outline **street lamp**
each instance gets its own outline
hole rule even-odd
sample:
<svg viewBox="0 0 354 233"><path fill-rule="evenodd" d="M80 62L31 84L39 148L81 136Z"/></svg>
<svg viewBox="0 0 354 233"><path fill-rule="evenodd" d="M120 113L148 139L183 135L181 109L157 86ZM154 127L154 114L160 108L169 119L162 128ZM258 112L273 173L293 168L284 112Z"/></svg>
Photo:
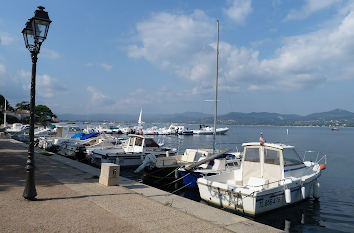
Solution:
<svg viewBox="0 0 354 233"><path fill-rule="evenodd" d="M47 36L48 31L51 21L47 13L42 6L38 6L38 8L35 12L35 16L28 20L22 32L24 39L26 47L30 52L32 60L32 71L31 88L30 111L30 120L29 139L28 156L26 164L26 181L25 188L23 193L23 197L28 200L34 200L37 195L35 185L34 172L35 168L34 163L34 128L35 92L36 70L37 56L40 51L41 44L43 43Z"/></svg>

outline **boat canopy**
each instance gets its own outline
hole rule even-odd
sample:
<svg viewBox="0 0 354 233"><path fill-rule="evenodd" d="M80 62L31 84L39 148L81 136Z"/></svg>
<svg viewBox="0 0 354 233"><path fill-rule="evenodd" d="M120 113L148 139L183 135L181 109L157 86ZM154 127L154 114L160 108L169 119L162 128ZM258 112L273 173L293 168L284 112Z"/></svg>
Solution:
<svg viewBox="0 0 354 233"><path fill-rule="evenodd" d="M95 132L87 134L86 134L80 137L80 140L84 140L88 139L92 137L95 137L99 135L99 133Z"/></svg>
<svg viewBox="0 0 354 233"><path fill-rule="evenodd" d="M258 142L253 143L244 143L244 154L242 163L241 167L242 171L242 181L243 185L255 185L251 183L256 179L263 179L265 183L269 183L269 187L275 186L279 185L275 182L284 179L284 166L288 166L299 165L303 163L300 157L295 150L293 146L275 143L265 143L262 145Z"/></svg>

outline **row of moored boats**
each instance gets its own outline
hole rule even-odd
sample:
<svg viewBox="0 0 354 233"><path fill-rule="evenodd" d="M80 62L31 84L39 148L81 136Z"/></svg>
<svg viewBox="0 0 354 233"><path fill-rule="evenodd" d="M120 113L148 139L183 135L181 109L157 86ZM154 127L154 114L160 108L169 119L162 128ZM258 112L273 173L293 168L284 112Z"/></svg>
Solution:
<svg viewBox="0 0 354 233"><path fill-rule="evenodd" d="M163 142L156 141L154 137L137 134L129 134L125 137L119 137L115 135L90 129L82 130L74 125L59 125L55 127L36 129L36 139L38 147L72 158L98 166L106 162L118 164L122 167L135 167L137 173L143 172L147 174L159 174L159 179L164 178L172 174L178 174L175 178L184 182L184 187L198 187L201 199L211 204L231 211L253 216L278 208L302 201L309 198L319 198L319 178L326 165L326 155L306 153L301 158L293 146L286 145L279 143L267 143L261 135L259 142L243 143L243 151L239 152L223 151L208 149L187 149L180 155L175 148L166 147ZM22 126L21 130L27 128Z"/></svg>

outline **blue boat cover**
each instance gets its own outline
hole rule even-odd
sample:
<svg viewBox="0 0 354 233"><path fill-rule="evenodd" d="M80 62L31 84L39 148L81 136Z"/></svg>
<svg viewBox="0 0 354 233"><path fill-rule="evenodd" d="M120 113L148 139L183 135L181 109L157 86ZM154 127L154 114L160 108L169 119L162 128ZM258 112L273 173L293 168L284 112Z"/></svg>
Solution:
<svg viewBox="0 0 354 233"><path fill-rule="evenodd" d="M92 133L86 134L81 137L80 140L85 140L89 138L94 137L100 134L98 132L94 132Z"/></svg>
<svg viewBox="0 0 354 233"><path fill-rule="evenodd" d="M82 132L80 132L71 137L72 139L81 137L86 134Z"/></svg>

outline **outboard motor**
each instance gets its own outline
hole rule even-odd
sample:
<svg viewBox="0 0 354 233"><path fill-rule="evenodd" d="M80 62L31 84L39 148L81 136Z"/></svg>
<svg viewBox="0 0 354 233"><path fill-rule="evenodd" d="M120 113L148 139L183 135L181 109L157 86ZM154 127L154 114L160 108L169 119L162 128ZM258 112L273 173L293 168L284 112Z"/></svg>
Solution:
<svg viewBox="0 0 354 233"><path fill-rule="evenodd" d="M142 164L134 171L134 173L138 173L142 171L145 167L150 166L151 166L151 167L155 165L157 160L156 161L156 156L153 154L149 154L147 155L146 155L144 160Z"/></svg>

